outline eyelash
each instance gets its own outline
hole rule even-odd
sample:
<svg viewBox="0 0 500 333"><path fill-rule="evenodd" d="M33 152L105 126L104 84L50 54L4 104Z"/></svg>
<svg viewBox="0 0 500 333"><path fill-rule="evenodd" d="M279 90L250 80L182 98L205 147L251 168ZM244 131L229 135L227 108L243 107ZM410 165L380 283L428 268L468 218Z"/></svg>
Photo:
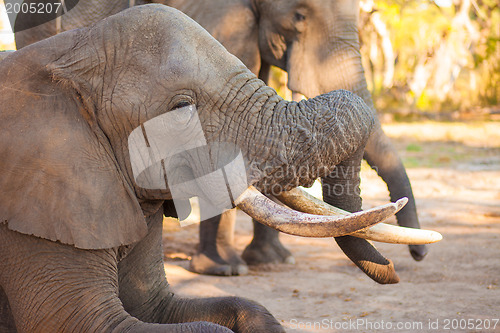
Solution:
<svg viewBox="0 0 500 333"><path fill-rule="evenodd" d="M172 110L177 109L191 105L192 104L186 101L182 101L182 102L177 103L173 108Z"/></svg>

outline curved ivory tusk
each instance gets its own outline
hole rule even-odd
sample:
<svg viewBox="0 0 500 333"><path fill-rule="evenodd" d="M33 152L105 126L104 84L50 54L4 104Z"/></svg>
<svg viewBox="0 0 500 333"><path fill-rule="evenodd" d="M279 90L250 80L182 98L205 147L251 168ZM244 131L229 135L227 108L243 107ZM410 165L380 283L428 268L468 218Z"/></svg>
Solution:
<svg viewBox="0 0 500 333"><path fill-rule="evenodd" d="M375 241L398 244L420 245L432 243L440 241L443 236L439 233L434 231L411 228L395 226L390 224L380 223L369 228L355 232L349 235ZM298 187L294 189L283 193L277 197L283 203L292 208L303 212L323 215L344 216L351 213L330 205L316 198ZM398 212L408 200L404 198L398 201L405 199L404 204L399 207Z"/></svg>
<svg viewBox="0 0 500 333"><path fill-rule="evenodd" d="M364 229L379 222L396 213L404 204L404 202L392 203L365 211L339 216L328 216L316 215L300 212L274 202L265 196L252 186L250 186L235 200L235 204L246 213L253 218L266 225L282 232L294 235L306 237L337 237L349 234L359 230Z"/></svg>
<svg viewBox="0 0 500 333"><path fill-rule="evenodd" d="M389 224L382 223L373 226L365 230L360 230L350 235L356 237L374 241L397 244L418 245L434 243L442 240L442 235L438 232L430 230L417 229L415 228L402 227Z"/></svg>

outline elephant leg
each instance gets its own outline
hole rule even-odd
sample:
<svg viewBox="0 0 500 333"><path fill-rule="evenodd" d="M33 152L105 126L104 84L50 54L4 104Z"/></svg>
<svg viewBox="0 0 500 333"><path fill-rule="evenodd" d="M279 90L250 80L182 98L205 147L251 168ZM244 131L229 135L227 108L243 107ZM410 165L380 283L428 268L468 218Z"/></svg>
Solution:
<svg viewBox="0 0 500 333"><path fill-rule="evenodd" d="M279 231L266 226L255 220L252 220L254 229L254 236L250 244L245 249L242 255L243 259L250 265L253 265L269 263L283 263L294 264L295 260L290 251L283 246L279 239Z"/></svg>
<svg viewBox="0 0 500 333"><path fill-rule="evenodd" d="M408 202L404 208L396 214L398 224L405 227L420 228L415 201L410 182L405 169L399 157L395 148L383 131L379 122L377 120L376 127L367 144L364 157L371 167L375 169L380 177L386 182L390 195L391 201L395 201L403 197L408 197ZM428 250L425 245L409 245L410 252L414 260L421 261L426 255Z"/></svg>
<svg viewBox="0 0 500 333"><path fill-rule="evenodd" d="M217 250L217 235L222 217L221 214L212 218L202 221L201 221L199 229L199 242L198 251L192 258L190 262L190 270L202 274L227 276L232 275L232 269L230 264L223 259L222 259Z"/></svg>
<svg viewBox="0 0 500 333"><path fill-rule="evenodd" d="M223 327L209 323L191 323L175 325L163 325L144 323L133 317L125 311L118 295L116 250L85 250L8 230L5 224L0 224L0 284L8 298L17 329L23 332L195 332L213 330L213 332L231 332Z"/></svg>
<svg viewBox="0 0 500 333"><path fill-rule="evenodd" d="M362 202L359 187L360 180L359 176L361 159L364 151L360 150L352 158L337 165L333 173L323 179L323 197L325 202L350 212L356 212L361 210ZM396 273L392 262L384 257L366 240L351 236L335 237L337 243L345 254L366 274L375 281L382 284L396 283L400 280Z"/></svg>
<svg viewBox="0 0 500 333"><path fill-rule="evenodd" d="M199 232L199 244L198 251L192 258L190 264L190 270L201 274L216 275L246 275L248 272L248 267L238 254L234 248L234 227L236 216L236 210L232 209L227 211L220 215L201 222ZM203 210L203 205L199 207Z"/></svg>
<svg viewBox="0 0 500 333"><path fill-rule="evenodd" d="M269 312L261 305L246 299L235 297L223 297L192 299L182 298L171 292L164 271L162 249L162 213L160 212L148 218L149 234L136 245L118 265L120 293L119 295L126 311L144 322L165 323L190 322L212 322L229 328L235 332L284 332L283 328Z"/></svg>
<svg viewBox="0 0 500 333"><path fill-rule="evenodd" d="M13 333L17 332L9 303L6 295L3 289L0 286L0 333Z"/></svg>
<svg viewBox="0 0 500 333"><path fill-rule="evenodd" d="M222 213L216 238L217 250L222 258L232 266L232 275L244 275L248 274L248 267L245 262L237 252L234 247L234 230L236 219L236 209L232 209Z"/></svg>

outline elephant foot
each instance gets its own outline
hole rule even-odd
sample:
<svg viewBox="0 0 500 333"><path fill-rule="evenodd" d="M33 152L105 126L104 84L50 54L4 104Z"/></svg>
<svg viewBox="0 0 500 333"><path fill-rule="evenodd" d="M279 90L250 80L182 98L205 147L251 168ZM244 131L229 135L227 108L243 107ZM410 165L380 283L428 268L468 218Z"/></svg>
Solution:
<svg viewBox="0 0 500 333"><path fill-rule="evenodd" d="M232 246L228 245L221 245L219 242L217 245L218 254L219 253L221 258L231 266L232 270L232 275L247 275L249 271L247 264L245 262Z"/></svg>
<svg viewBox="0 0 500 333"><path fill-rule="evenodd" d="M277 238L275 241L262 244L254 241L246 247L242 255L242 257L248 265L254 265L272 263L278 263L295 264L295 259L292 255L290 251L284 247Z"/></svg>
<svg viewBox="0 0 500 333"><path fill-rule="evenodd" d="M219 257L219 260L211 258L204 253L198 253L191 258L189 270L200 274L209 275L228 276L232 275L232 268L229 264L224 261Z"/></svg>
<svg viewBox="0 0 500 333"><path fill-rule="evenodd" d="M218 253L212 253L200 252L193 256L190 262L190 270L197 273L207 275L229 276L234 275L244 275L248 274L248 267L246 264L235 251L232 247L226 247L218 246Z"/></svg>
<svg viewBox="0 0 500 333"><path fill-rule="evenodd" d="M426 245L409 245L409 247L410 253L414 260L416 261L420 261L424 259L428 252L428 247L427 249Z"/></svg>

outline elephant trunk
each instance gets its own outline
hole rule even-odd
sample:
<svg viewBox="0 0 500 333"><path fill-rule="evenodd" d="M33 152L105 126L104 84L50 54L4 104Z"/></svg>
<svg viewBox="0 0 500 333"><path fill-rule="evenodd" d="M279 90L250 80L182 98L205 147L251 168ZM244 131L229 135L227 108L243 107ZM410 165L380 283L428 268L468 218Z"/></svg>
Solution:
<svg viewBox="0 0 500 333"><path fill-rule="evenodd" d="M359 50L359 42L357 26L351 24L339 22L338 35L339 40L336 44L340 46L335 52L335 62L332 76L323 80L328 83L318 93L335 89L346 89L361 97L370 108L375 116L375 126L365 149L364 157L370 165L387 184L390 193L391 201L395 201L402 197L407 197L410 201L397 215L399 224L406 227L419 228L414 197L408 176L395 148L383 131L375 109L371 94L368 90Z"/></svg>
<svg viewBox="0 0 500 333"><path fill-rule="evenodd" d="M334 170L334 166L347 159L357 151L363 150L371 132L374 121L373 114L366 106L359 97L346 91L336 91L296 103L284 101L280 98L276 99L274 103L264 104L264 110L258 114L257 124L253 134L256 139L240 138L239 147L245 146L243 150L249 152L247 156L252 177L251 184L267 194L275 195L300 185L305 186L311 185L316 178L325 176Z"/></svg>
<svg viewBox="0 0 500 333"><path fill-rule="evenodd" d="M371 133L374 122L374 113L357 96L346 91L335 91L296 103L279 100L261 113L258 124L272 124L258 138L274 138L267 142L258 144L260 154L249 155L251 165L262 172L257 179L253 179L253 184L265 193L276 195L300 185L308 186L318 177L324 177L325 189L330 188L324 194L325 199L345 210L353 212L361 210L361 200L359 194L359 178L360 164L365 145ZM343 250L364 272L379 283L395 283L399 281L391 262L378 253L367 241L350 236L335 238ZM272 109L272 115L269 114L268 109Z"/></svg>

